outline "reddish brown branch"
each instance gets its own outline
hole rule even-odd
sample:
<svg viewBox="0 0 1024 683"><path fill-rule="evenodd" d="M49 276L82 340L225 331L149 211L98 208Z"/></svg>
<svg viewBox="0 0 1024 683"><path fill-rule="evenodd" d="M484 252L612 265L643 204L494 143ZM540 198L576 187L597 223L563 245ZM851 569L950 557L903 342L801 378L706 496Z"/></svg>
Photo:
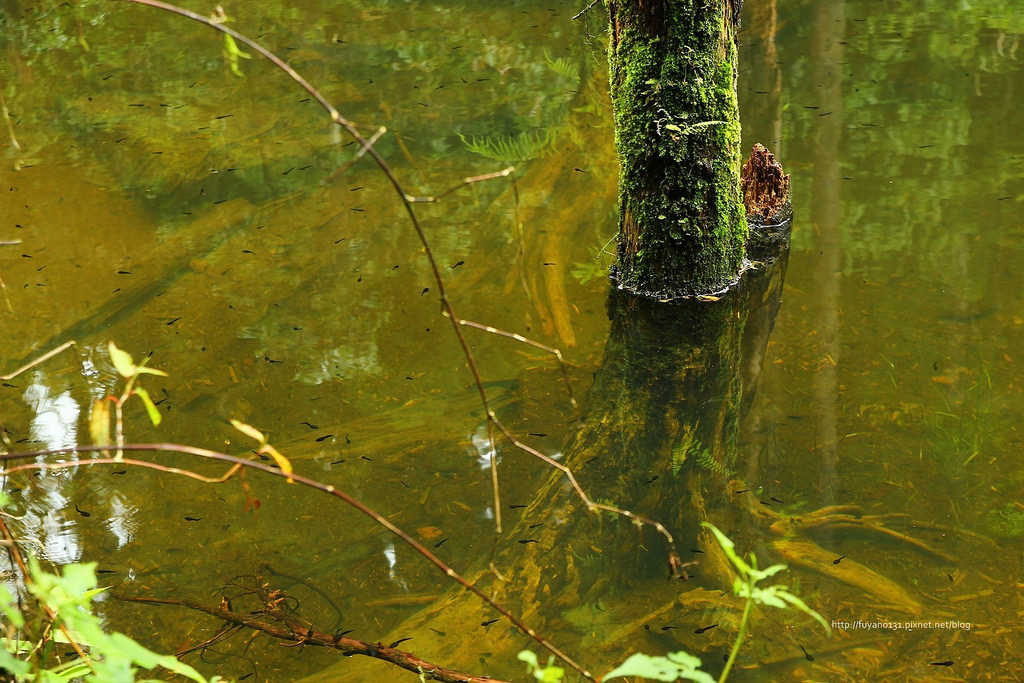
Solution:
<svg viewBox="0 0 1024 683"><path fill-rule="evenodd" d="M422 659L411 653L383 645L344 636L337 636L312 630L299 631L292 627L273 624L248 614L240 614L222 607L213 607L186 600L125 596L114 596L122 600L147 604L180 606L205 613L232 624L247 627L267 634L280 640L298 644L330 648L338 651L347 656L362 655L386 661L416 674L422 674L425 679L455 683L504 683L500 680L484 676L476 676L442 667Z"/></svg>

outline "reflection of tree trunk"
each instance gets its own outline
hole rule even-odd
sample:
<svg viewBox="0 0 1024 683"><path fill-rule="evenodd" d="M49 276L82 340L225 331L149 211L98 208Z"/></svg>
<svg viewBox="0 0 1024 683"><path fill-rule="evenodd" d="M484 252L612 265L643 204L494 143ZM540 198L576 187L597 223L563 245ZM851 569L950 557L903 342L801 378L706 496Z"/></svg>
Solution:
<svg viewBox="0 0 1024 683"><path fill-rule="evenodd" d="M512 294L524 282L544 335L556 341L563 350L576 344L572 307L565 288L572 259L581 240L591 240L593 220L603 217L615 201L615 161L612 155L594 154L594 150L611 149L612 139L606 122L610 116L603 72L582 75L569 119L558 135L559 143L554 151L543 158L528 164L519 182L520 214L524 234L530 236L523 247L522 264L510 270L505 287L505 294ZM575 197L572 202L550 200L554 197Z"/></svg>
<svg viewBox="0 0 1024 683"><path fill-rule="evenodd" d="M741 79L744 85L740 95L741 110L743 114L744 139L762 142L780 156L784 156L782 133L782 70L779 66L775 38L778 27L777 0L750 3L744 8L743 23L743 38L754 35L760 49L756 51L749 49L741 55L742 64Z"/></svg>
<svg viewBox="0 0 1024 683"><path fill-rule="evenodd" d="M784 155L783 126L782 70L779 64L775 38L778 28L777 0L748 3L744 8L742 37L745 44L752 35L756 44L741 54L741 75L740 104L744 122L743 132L745 141L764 141L780 156ZM766 417L761 411L744 409L744 442L752 444L760 440L756 435L763 433ZM748 482L761 481L761 468L767 465L763 458L772 455L775 451L767 451L759 458L747 458L741 477ZM745 361L759 373L763 358L744 354Z"/></svg>
<svg viewBox="0 0 1024 683"><path fill-rule="evenodd" d="M814 377L813 388L816 431L815 437L820 463L820 482L823 505L832 504L836 479L836 447L839 437L837 425L838 401L837 365L840 359L840 278L841 246L839 233L841 216L841 187L840 143L842 135L842 41L845 31L845 11L843 2L820 3L816 6L811 51L814 56L812 78L820 85L822 114L813 142L814 158L814 179L812 191L811 208L815 231L815 253L820 254L814 269L815 289L817 293L816 358L818 369Z"/></svg>
<svg viewBox="0 0 1024 683"><path fill-rule="evenodd" d="M731 574L698 523L708 518L735 535L750 518L742 508L728 503L727 487L731 471L738 466L737 437L742 407L748 403L760 370L759 364L779 302L786 260L781 259L764 271L748 275L741 285L716 302L689 301L667 305L613 291L610 304L612 326L603 361L587 401L579 430L565 443L565 464L577 472L584 488L596 500L612 502L661 521L672 530L681 548L702 550L698 576L717 587L731 582ZM568 616L615 594L617 606L605 601L605 608L616 610L619 626L676 599L677 588L668 583L666 546L651 528L636 532L626 518L603 514L590 516L559 474L552 472L512 531L501 539L495 563L504 580L482 570L473 577L539 631L557 640L573 622ZM517 650L530 642L509 632L507 625L478 626L494 618L477 599L455 590L431 607L413 616L393 633L416 638L418 655L448 666L471 668L485 653L488 674L505 676ZM369 675L360 662L349 662L317 680L360 680ZM657 593L638 590L630 598L623 590L653 580L660 586ZM605 646L622 652L623 642L588 645L588 656L597 657Z"/></svg>

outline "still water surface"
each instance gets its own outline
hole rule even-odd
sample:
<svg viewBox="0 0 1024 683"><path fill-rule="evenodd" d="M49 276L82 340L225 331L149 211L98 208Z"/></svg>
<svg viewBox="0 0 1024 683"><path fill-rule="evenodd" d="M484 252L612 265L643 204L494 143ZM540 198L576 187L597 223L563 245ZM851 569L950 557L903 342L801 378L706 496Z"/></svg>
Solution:
<svg viewBox="0 0 1024 683"><path fill-rule="evenodd" d="M131 441L174 441L243 453L248 446L226 421L240 418L264 430L301 472L346 489L413 533L459 570L486 565L493 529L485 421L421 249L385 178L342 137L301 90L260 60L240 60L236 76L209 29L127 3L6 2L0 26L0 79L11 125L3 134L0 217L0 256L3 373L72 338L83 359L60 355L0 387L0 417L19 447L55 448L87 443L89 405L118 385L104 350L109 339L171 375L145 379L165 419L152 428L137 405L127 418ZM805 515L829 505L857 505L893 533L851 524L815 536L818 546L894 581L923 607L913 616L815 570L793 567L784 581L830 620L955 622L956 628L842 629L830 640L805 621L777 630L774 614L758 614L737 675L768 680L893 676L915 680L1011 680L1019 669L1023 510L1021 453L1024 235L1020 222L1024 168L1022 15L997 3L746 1L740 87L745 143L765 142L792 173L796 214L784 292L746 428L740 477L776 502L782 515ZM615 232L615 162L603 64L603 13L569 21L579 7L532 2L412 3L339 1L228 9L233 25L284 57L367 134L387 127L377 146L412 194L435 195L465 178L515 165L519 203L508 179L482 181L418 209L458 314L562 348L576 394L585 395L608 336L605 246ZM258 574L294 595L305 618L385 644L406 636L398 626L452 587L382 530L322 496L249 475L246 485L208 486L138 470L86 468L6 480L31 548L52 562L97 561L123 592L218 602L226 584ZM648 631L604 616L625 598L612 585L599 603L540 611L545 634L599 672L628 652L690 650L716 667L735 629L691 633L712 617L659 613L650 598ZM575 424L556 363L533 347L466 330L495 408L531 445L556 455ZM239 637L186 659L208 673L286 681L326 669L345 677L333 654ZM217 627L170 608L135 608L107 598L98 608L110 624L166 651L197 645ZM438 663L475 672L521 677L514 653L528 643L506 630L504 651L461 651ZM547 474L524 455L502 448L503 506L525 504ZM464 633L433 636L472 642L492 614L481 607ZM404 646L423 654L440 649L426 630ZM637 544L637 534L611 531L600 543ZM926 539L941 557L906 539Z"/></svg>

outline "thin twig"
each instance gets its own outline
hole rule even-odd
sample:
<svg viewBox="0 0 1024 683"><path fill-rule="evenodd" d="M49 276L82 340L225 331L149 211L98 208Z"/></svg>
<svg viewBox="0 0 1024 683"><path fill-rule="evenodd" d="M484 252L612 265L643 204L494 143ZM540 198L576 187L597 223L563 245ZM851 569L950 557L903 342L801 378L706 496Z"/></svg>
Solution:
<svg viewBox="0 0 1024 683"><path fill-rule="evenodd" d="M571 17L571 20L575 21L595 6L600 0L592 0L589 5L575 15Z"/></svg>
<svg viewBox="0 0 1024 683"><path fill-rule="evenodd" d="M337 177L346 171L360 159L361 159L368 150L383 134L387 132L387 128L381 125L372 136L367 140L366 144L361 145L354 158L345 163L340 166L325 179L320 184L325 185L329 184Z"/></svg>
<svg viewBox="0 0 1024 683"><path fill-rule="evenodd" d="M0 375L0 380L8 381L16 377L26 371L42 363L59 354L70 347L74 346L77 347L77 342L73 339L53 349L6 375ZM81 360L76 353L76 357L81 365Z"/></svg>
<svg viewBox="0 0 1024 683"><path fill-rule="evenodd" d="M406 196L407 200L417 203L436 203L446 196L462 188L478 182L504 177L508 177L512 186L514 202L513 207L513 218L516 230L517 246L517 265L522 287L529 302L533 303L533 295L527 283L525 272L525 242L522 224L520 220L520 198L514 165L496 172L464 178L461 182L436 195L428 196Z"/></svg>
<svg viewBox="0 0 1024 683"><path fill-rule="evenodd" d="M14 128L8 111L6 100L3 94L3 84L0 82L0 114L4 120L7 128L12 145L16 151L20 152L22 148L15 136Z"/></svg>
<svg viewBox="0 0 1024 683"><path fill-rule="evenodd" d="M518 241L518 251L517 256L520 281L524 291L530 304L533 305L533 295L528 285L525 270L525 237L519 211L520 205L520 199L518 185L514 171L510 176L514 199L514 219Z"/></svg>
<svg viewBox="0 0 1024 683"><path fill-rule="evenodd" d="M446 196L464 187L479 182L499 178L513 176L516 167L510 166L499 171L465 178L457 184L436 195L428 196L418 196L406 195L406 200L415 203L436 203Z"/></svg>
<svg viewBox="0 0 1024 683"><path fill-rule="evenodd" d="M559 349L544 344L515 333L510 332L465 319L459 319L458 324L516 340L547 352L555 356L558 362L566 388L570 403L574 409L578 409L578 404L574 396L564 359Z"/></svg>
<svg viewBox="0 0 1024 683"><path fill-rule="evenodd" d="M537 457L552 467L561 471L579 497L590 511L602 510L626 517L639 526L645 525L653 527L657 532L663 536L668 544L670 575L674 577L679 576L679 572L682 567L682 561L676 549L673 536L663 524L625 509L610 505L593 501L586 493L580 485L570 469L553 458L522 442L492 414L491 419L505 437L518 448Z"/></svg>

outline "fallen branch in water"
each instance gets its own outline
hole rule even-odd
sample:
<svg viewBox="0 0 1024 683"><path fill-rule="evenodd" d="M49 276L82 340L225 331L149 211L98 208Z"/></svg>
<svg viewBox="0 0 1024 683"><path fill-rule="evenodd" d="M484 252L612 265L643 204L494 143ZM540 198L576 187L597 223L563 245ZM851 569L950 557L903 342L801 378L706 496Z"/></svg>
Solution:
<svg viewBox="0 0 1024 683"><path fill-rule="evenodd" d="M240 614L229 609L229 601L214 607L186 600L114 595L121 600L146 604L179 606L208 614L231 624L250 628L267 634L282 641L289 641L299 645L308 645L328 648L339 651L345 656L362 655L386 661L414 673L419 674L425 679L454 683L506 683L499 679L473 675L445 668L422 659L411 653L378 643L373 643L349 637L318 632L310 625L305 631L298 627L294 619L283 619L278 615L275 600L283 599L284 594L277 590L267 592L268 605L254 614L263 614L276 618L279 623L270 623L251 614Z"/></svg>

